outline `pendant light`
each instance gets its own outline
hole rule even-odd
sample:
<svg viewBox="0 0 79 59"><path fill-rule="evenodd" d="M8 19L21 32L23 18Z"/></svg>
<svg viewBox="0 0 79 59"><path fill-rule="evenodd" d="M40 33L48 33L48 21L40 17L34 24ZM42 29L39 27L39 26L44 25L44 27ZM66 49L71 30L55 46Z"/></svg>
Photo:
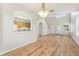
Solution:
<svg viewBox="0 0 79 59"><path fill-rule="evenodd" d="M45 2L44 4L43 2L42 7L38 14L42 17L44 17L48 16L49 12L45 7Z"/></svg>

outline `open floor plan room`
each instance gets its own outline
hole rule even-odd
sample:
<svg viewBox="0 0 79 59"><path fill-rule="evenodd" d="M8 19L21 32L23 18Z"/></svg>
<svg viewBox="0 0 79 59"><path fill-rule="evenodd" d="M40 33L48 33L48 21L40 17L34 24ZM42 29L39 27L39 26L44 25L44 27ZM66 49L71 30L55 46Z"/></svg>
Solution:
<svg viewBox="0 0 79 59"><path fill-rule="evenodd" d="M79 3L3 3L1 4L0 5L0 56L79 56Z"/></svg>

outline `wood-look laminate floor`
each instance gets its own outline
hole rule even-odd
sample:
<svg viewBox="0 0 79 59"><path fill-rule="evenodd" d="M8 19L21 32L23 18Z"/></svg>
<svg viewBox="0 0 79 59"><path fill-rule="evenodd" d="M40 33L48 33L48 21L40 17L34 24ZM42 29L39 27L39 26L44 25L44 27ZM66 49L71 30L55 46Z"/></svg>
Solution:
<svg viewBox="0 0 79 59"><path fill-rule="evenodd" d="M30 44L28 45L26 45L22 47L9 52L3 55L4 56L79 56L79 47L70 36L60 35L47 35L49 36L45 36L38 38L38 41Z"/></svg>

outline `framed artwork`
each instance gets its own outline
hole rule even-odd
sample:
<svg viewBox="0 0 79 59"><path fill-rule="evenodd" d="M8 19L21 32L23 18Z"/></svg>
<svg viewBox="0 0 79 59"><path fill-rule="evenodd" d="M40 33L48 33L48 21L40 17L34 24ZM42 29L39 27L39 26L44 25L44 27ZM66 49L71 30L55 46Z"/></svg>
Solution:
<svg viewBox="0 0 79 59"><path fill-rule="evenodd" d="M16 16L15 18L14 16L14 21L15 31L31 31L31 19L29 18L25 18L21 16Z"/></svg>

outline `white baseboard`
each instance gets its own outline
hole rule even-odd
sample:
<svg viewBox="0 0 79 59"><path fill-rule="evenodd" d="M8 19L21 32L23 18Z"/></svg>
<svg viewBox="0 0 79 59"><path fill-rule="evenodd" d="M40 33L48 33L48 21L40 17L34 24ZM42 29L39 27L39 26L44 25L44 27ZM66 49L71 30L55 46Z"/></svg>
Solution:
<svg viewBox="0 0 79 59"><path fill-rule="evenodd" d="M19 46L6 51L4 51L1 53L0 54L1 55L5 54L6 53L16 49L22 47L22 46L30 44L38 40L34 40L28 43L23 44Z"/></svg>
<svg viewBox="0 0 79 59"><path fill-rule="evenodd" d="M71 35L71 36L76 43L78 46L79 44L79 36L73 35Z"/></svg>
<svg viewBox="0 0 79 59"><path fill-rule="evenodd" d="M74 41L78 44L76 45L79 45L79 38L78 37L74 37Z"/></svg>

